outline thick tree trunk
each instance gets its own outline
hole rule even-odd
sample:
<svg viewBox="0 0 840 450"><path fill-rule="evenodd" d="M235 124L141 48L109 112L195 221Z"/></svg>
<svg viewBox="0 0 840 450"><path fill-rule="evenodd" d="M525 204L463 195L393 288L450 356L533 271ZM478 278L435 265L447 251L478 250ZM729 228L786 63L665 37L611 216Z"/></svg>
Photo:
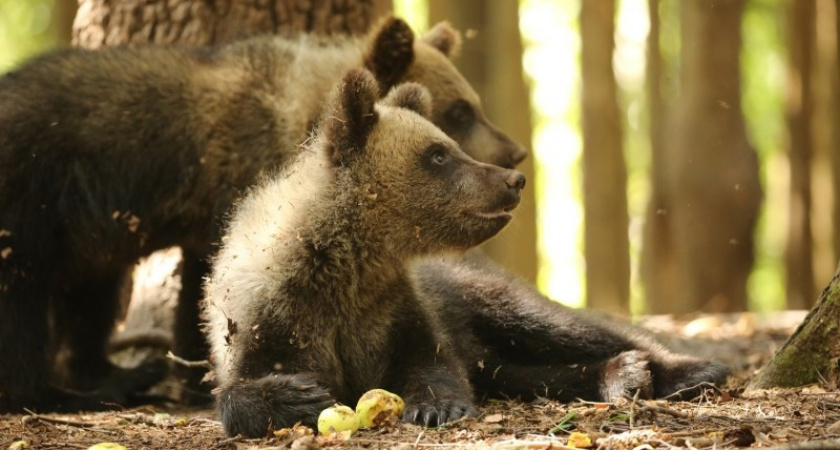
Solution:
<svg viewBox="0 0 840 450"><path fill-rule="evenodd" d="M790 61L788 81L787 118L789 134L790 191L789 220L785 259L787 306L791 309L806 309L811 306L814 298L813 285L814 274L813 269L811 207L812 202L811 187L811 165L813 154L812 123L813 111L812 88L812 60L814 44L815 0L798 0L790 3L788 40Z"/></svg>
<svg viewBox="0 0 840 450"><path fill-rule="evenodd" d="M629 313L629 283L630 273L627 200L626 195L626 169L622 146L622 132L613 67L615 1L610 0L582 1L580 17L582 45L582 90L584 213L584 239L586 270L586 299L588 307L624 314Z"/></svg>
<svg viewBox="0 0 840 450"><path fill-rule="evenodd" d="M646 211L640 267L647 302L646 307L647 313L662 314L671 312L672 302L676 295L674 266L671 239L667 214L665 175L664 171L666 146L662 145L666 105L662 94L663 62L660 47L660 16L659 12L660 0L648 0L648 9L650 21L650 29L647 40L646 83L649 108L649 128L651 155L651 196Z"/></svg>
<svg viewBox="0 0 840 450"><path fill-rule="evenodd" d="M522 46L518 20L518 2L504 1L491 3L484 0L430 0L429 5L430 22L434 24L441 20L448 20L457 28L465 32L466 37L460 57L454 62L477 91L484 102L483 106L488 118L515 141L526 148L530 148L531 140L530 108L528 90L524 80L522 66ZM536 281L537 267L535 186L534 179L534 158L529 157L517 167L529 180L513 222L496 237L482 246L489 256L504 267L532 283Z"/></svg>
<svg viewBox="0 0 840 450"><path fill-rule="evenodd" d="M674 135L671 139L665 167L667 191L666 207L674 253L677 296L672 299L672 312L679 313L701 310L714 312L743 311L747 304L746 283L753 264L753 234L761 196L758 174L757 155L747 140L740 99L740 76L741 20L744 0L691 0L680 3L682 21L681 94L674 111Z"/></svg>
<svg viewBox="0 0 840 450"><path fill-rule="evenodd" d="M817 303L802 323L784 345L750 382L747 389L763 389L779 386L793 387L823 381L835 384L838 380L838 361L840 361L840 265L830 283L823 291Z"/></svg>
<svg viewBox="0 0 840 450"><path fill-rule="evenodd" d="M79 0L79 9L74 26L74 45L89 48L129 44L186 44L199 45L223 42L258 34L272 34L291 35L302 32L312 32L322 34L360 34L365 32L374 20L391 10L391 0L321 0L317 1L269 0L257 2L245 0L191 0L171 1L127 0Z"/></svg>

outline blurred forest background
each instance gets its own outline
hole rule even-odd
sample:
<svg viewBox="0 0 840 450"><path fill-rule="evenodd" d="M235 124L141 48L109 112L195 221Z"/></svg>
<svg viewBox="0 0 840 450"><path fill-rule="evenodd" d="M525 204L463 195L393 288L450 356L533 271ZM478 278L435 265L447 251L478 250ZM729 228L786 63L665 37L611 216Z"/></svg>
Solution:
<svg viewBox="0 0 840 450"><path fill-rule="evenodd" d="M810 308L834 272L840 253L840 149L839 0L393 0L334 0L332 4L370 3L379 11L392 10L421 32L440 20L450 20L466 37L457 65L481 95L488 118L533 152L521 169L529 176L528 194L509 228L485 247L489 254L516 273L536 283L549 296L570 305L596 308L621 314L756 311ZM225 17L216 17L213 39L190 39L189 30L175 27L127 27L123 34L109 33L107 21L142 22L149 11L168 11L188 18L199 11L191 0L118 0L22 0L0 0L0 73L42 51L71 44L89 47L129 42L202 43L240 37L241 31L224 27ZM215 0L233 11L241 0ZM96 16L105 6L113 9L110 16Z"/></svg>

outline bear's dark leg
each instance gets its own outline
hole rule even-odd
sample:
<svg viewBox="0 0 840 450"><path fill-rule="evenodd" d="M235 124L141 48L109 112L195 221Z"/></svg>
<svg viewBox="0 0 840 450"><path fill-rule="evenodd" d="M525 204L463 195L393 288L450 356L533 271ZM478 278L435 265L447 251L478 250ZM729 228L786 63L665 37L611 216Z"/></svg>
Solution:
<svg viewBox="0 0 840 450"><path fill-rule="evenodd" d="M403 415L403 421L428 426L438 426L465 416L476 416L477 412L468 378L468 371L464 368L448 335L430 322L429 318L419 311L402 311L392 329L392 355L389 361L389 369L384 384L402 395L406 403L406 409Z"/></svg>
<svg viewBox="0 0 840 450"><path fill-rule="evenodd" d="M115 324L120 307L119 298L120 289L124 279L121 273L116 272L80 282L63 292L64 298L55 319L69 350L68 369L71 387L83 391L91 391L91 397L97 397L101 402L126 403L126 395L143 391L162 379L166 372L166 363L161 360L155 360L144 363L135 368L125 369L114 365L108 358L107 345Z"/></svg>
<svg viewBox="0 0 840 450"><path fill-rule="evenodd" d="M632 396L638 391L643 398L649 398L652 393L651 379L646 353L637 351L627 351L605 361L567 365L538 364L532 365L512 361L508 358L495 358L489 354L481 362L480 367L473 368L472 382L479 395L491 398L519 398L525 402L541 397L564 401L570 401L578 399L597 401L614 401L623 396Z"/></svg>
<svg viewBox="0 0 840 450"><path fill-rule="evenodd" d="M606 364L613 358L626 352L637 351L646 355L653 384L653 396L664 397L684 388L704 382L722 384L728 375L728 369L720 364L672 353L637 330L623 324L599 319L585 313L567 308L542 296L535 288L521 281L489 261L474 257L455 262L425 263L416 269L420 292L435 301L448 328L457 336L455 342L462 346L461 352L470 368L489 352L495 356L497 367L541 367L545 370L577 364ZM534 381L551 377L522 377L521 391L531 391ZM518 378L510 378L506 387L510 390Z"/></svg>
<svg viewBox="0 0 840 450"><path fill-rule="evenodd" d="M217 406L222 424L226 432L233 437L239 434L249 438L267 437L271 430L289 427L298 422L313 428L317 426L317 418L322 410L335 404L335 400L327 389L318 384L315 378L308 374L273 374L254 380L238 381L234 384L221 387L217 394Z"/></svg>
<svg viewBox="0 0 840 450"><path fill-rule="evenodd" d="M200 301L203 296L203 282L210 270L207 255L184 249L181 274L182 285L176 310L173 334L174 338L174 353L185 360L192 361L206 360L209 355L209 347L199 325L199 307ZM201 386L201 381L207 370L203 368L194 368L178 366L175 371L182 383L183 388L181 400L190 404L202 404L212 401L208 385Z"/></svg>
<svg viewBox="0 0 840 450"><path fill-rule="evenodd" d="M49 375L47 361L48 338L46 317L47 297L44 284L31 280L6 280L4 274L0 274L0 357L3 367L0 371L0 412L21 413L23 407L36 409L49 400L48 385Z"/></svg>

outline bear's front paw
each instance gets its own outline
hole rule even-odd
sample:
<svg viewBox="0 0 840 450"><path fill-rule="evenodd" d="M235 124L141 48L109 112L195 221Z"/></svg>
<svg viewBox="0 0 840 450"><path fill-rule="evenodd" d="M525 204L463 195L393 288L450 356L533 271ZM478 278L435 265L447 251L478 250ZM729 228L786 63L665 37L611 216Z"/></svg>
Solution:
<svg viewBox="0 0 840 450"><path fill-rule="evenodd" d="M404 412L402 419L406 422L429 427L433 427L440 426L463 417L476 417L478 412L477 409L470 401L462 400L455 400L455 401L436 403L425 403L409 405Z"/></svg>
<svg viewBox="0 0 840 450"><path fill-rule="evenodd" d="M612 402L626 396L633 396L638 390L640 397L649 398L653 393L651 373L649 369L649 352L633 350L621 353L606 362L603 371L601 388L600 389L603 400Z"/></svg>

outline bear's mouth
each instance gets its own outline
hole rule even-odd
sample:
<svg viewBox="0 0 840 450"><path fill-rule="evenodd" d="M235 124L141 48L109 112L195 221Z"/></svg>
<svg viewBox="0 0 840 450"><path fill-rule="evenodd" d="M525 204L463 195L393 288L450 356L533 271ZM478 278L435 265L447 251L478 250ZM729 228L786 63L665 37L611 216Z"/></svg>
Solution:
<svg viewBox="0 0 840 450"><path fill-rule="evenodd" d="M510 206L498 210L488 211L473 211L469 214L480 219L491 220L501 220L499 219L510 220L512 217L512 211L516 206Z"/></svg>

